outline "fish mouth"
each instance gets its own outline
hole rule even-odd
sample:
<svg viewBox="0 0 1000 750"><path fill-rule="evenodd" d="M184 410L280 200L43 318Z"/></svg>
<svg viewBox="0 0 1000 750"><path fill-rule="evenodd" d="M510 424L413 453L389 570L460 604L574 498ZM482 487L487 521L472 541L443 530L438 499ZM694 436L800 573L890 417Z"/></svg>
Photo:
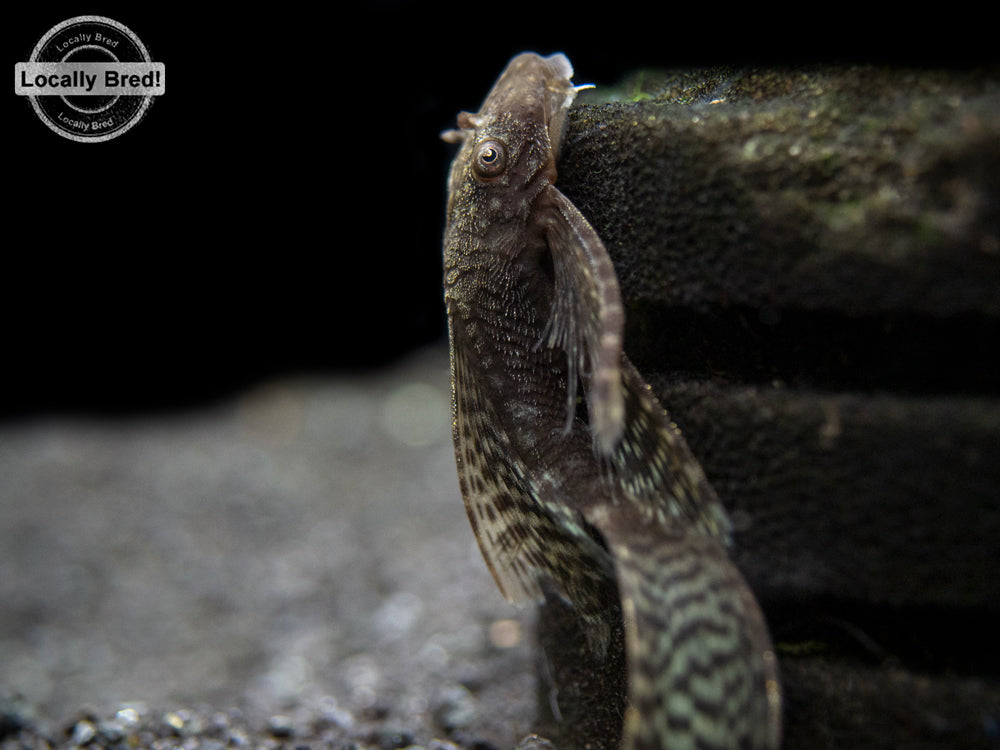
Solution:
<svg viewBox="0 0 1000 750"><path fill-rule="evenodd" d="M553 156L558 157L561 144L567 123L567 114L579 88L572 85L573 67L564 53L556 53L541 59L545 67L546 99L544 103L545 119Z"/></svg>
<svg viewBox="0 0 1000 750"><path fill-rule="evenodd" d="M573 75L573 67L564 53L555 53L543 59L551 74L554 78L561 79L568 85Z"/></svg>

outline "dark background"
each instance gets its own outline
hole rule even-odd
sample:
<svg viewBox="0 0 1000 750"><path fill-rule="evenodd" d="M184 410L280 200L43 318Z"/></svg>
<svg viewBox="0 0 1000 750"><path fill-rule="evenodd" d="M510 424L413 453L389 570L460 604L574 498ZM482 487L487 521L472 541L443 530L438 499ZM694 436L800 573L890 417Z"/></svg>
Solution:
<svg viewBox="0 0 1000 750"><path fill-rule="evenodd" d="M440 250L448 147L436 138L461 109L475 109L508 59L524 49L567 53L580 81L609 85L633 68L729 63L793 63L822 60L960 64L992 53L976 42L970 19L956 19L956 33L942 19L871 19L840 7L837 18L808 18L785 14L737 16L728 11L650 11L643 6L615 5L612 19L569 6L478 4L438 6L406 2L371 2L321 11L289 5L270 10L205 11L154 3L21 4L4 26L8 65L26 60L38 39L52 26L76 14L106 15L128 26L167 69L166 92L132 131L107 143L84 145L60 138L39 122L26 99L8 93L8 238L0 281L3 328L0 418L53 411L105 413L172 408L214 398L276 373L371 368L444 335Z"/></svg>

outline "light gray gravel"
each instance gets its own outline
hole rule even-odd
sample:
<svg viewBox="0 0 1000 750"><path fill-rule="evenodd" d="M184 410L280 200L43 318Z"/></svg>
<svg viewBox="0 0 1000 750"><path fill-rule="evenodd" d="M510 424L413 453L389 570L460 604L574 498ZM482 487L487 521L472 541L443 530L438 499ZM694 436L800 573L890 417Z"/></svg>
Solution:
<svg viewBox="0 0 1000 750"><path fill-rule="evenodd" d="M530 613L518 612L502 600L479 554L459 497L450 440L447 352L436 346L389 370L348 376L295 378L268 383L215 406L178 413L111 419L50 416L0 424L0 696L21 698L7 706L0 734L14 739L23 724L51 743L115 745L107 736L127 736L133 718L132 742L154 742L156 726L174 739L225 721L278 742L325 741L336 747L432 746L511 747L530 730L535 706ZM209 735L224 744L238 745L221 729Z"/></svg>

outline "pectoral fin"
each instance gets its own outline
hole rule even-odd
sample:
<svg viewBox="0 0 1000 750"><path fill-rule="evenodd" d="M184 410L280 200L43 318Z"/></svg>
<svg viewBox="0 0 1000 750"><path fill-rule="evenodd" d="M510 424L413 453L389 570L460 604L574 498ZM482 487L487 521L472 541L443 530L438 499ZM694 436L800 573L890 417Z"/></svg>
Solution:
<svg viewBox="0 0 1000 750"><path fill-rule="evenodd" d="M544 227L553 263L555 286L551 314L542 339L548 346L565 349L569 361L567 426L575 413L576 383L581 374L584 378L592 434L596 447L605 455L610 455L624 430L624 403L621 376L624 316L616 275L610 257L595 230L570 201L556 187L549 185L542 197Z"/></svg>

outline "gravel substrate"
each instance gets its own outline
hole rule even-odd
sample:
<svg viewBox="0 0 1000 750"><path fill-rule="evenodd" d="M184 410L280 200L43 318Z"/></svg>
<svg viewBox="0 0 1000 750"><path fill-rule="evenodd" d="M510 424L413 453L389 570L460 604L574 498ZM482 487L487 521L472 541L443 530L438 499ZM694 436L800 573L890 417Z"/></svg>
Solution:
<svg viewBox="0 0 1000 750"><path fill-rule="evenodd" d="M0 747L172 747L511 748L530 733L535 713L532 619L503 602L481 559L459 497L450 441L447 354L439 346L385 372L270 382L229 401L180 413L138 415L116 419L52 415L0 424L0 696L4 697ZM536 738L522 747L547 747Z"/></svg>

